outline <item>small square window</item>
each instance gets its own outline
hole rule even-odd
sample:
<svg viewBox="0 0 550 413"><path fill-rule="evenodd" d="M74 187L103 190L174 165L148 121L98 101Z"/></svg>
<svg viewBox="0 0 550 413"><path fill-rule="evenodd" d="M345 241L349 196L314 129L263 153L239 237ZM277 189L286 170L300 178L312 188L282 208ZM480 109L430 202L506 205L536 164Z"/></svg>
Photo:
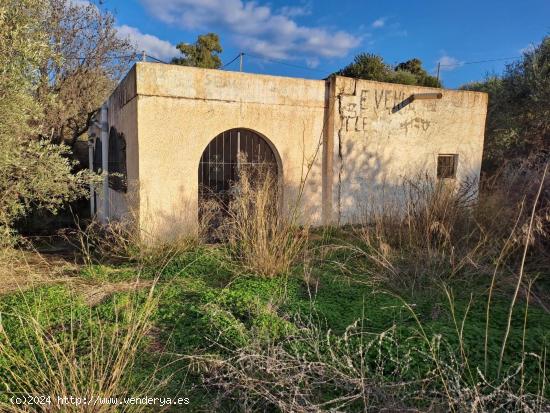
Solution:
<svg viewBox="0 0 550 413"><path fill-rule="evenodd" d="M458 161L458 154L442 154L438 155L437 166L437 179L452 179L456 178L456 173Z"/></svg>

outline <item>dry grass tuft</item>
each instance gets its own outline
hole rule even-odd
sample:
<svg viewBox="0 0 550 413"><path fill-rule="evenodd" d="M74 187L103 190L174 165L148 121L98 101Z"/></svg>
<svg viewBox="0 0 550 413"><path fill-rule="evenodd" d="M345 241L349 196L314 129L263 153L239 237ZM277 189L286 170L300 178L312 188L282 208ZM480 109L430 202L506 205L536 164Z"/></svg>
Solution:
<svg viewBox="0 0 550 413"><path fill-rule="evenodd" d="M220 228L221 238L226 240L231 256L236 259L239 266L265 277L271 277L288 272L302 254L307 243L307 229L301 228L297 225L297 218L294 213L283 210L280 198L278 180L268 169L264 170L257 168L253 174L245 169L241 170L239 180L234 189L234 195L229 204L227 215Z"/></svg>
<svg viewBox="0 0 550 413"><path fill-rule="evenodd" d="M79 230L70 240L79 250L86 265L91 268L93 263L110 262L115 263L119 262L134 263L140 267L161 268L175 257L196 247L201 241L197 234L190 234L166 241L150 242L144 238L140 230L131 221L113 221L105 225L93 223L83 230Z"/></svg>
<svg viewBox="0 0 550 413"><path fill-rule="evenodd" d="M357 256L366 258L366 270L375 282L382 282L397 289L405 288L410 291L436 285L457 278L492 274L495 262L499 271L506 269L513 282L514 274L521 261L521 253L526 243L530 244L531 257L528 264L531 273L539 273L550 266L550 256L547 249L550 244L550 184L543 177L544 164L538 169L527 168L502 171L499 177L485 182L480 197L476 196L474 183L463 183L458 186L426 176L406 181L395 199L388 199L380 205L365 208L364 222L356 231L361 245L353 244L349 246ZM536 200L537 205L531 221L531 208ZM539 187L541 191L540 197L535 199Z"/></svg>
<svg viewBox="0 0 550 413"><path fill-rule="evenodd" d="M427 175L422 175L404 182L395 198L385 199L382 204L365 208L364 223L355 230L359 243L350 246L357 256L367 258L367 270L373 282L384 282L398 289L416 290L454 278L466 270L479 271L484 262L483 258L491 248L495 247L489 237L476 225L471 211L475 201L472 197L472 184L465 184L457 188L447 182L437 180Z"/></svg>
<svg viewBox="0 0 550 413"><path fill-rule="evenodd" d="M229 350L221 343L222 355L199 355L186 357L196 369L202 371L204 385L216 392L220 405L229 400L231 404L246 411L269 411L274 408L284 412L384 411L477 412L498 411L521 412L545 412L550 406L543 387L536 393L517 390L517 383L522 377L523 362L519 362L503 377L497 380L487 379L479 370L474 373L481 379L472 382L472 372L465 353L456 352L438 335L428 336L414 311L405 303L404 305L419 322L417 338L413 345L398 334L398 325L376 335L365 330L366 320L359 320L349 326L342 335L325 332L310 322L296 324L301 327L292 335L279 342L261 343L252 342L239 348ZM423 361L421 366L417 365L418 359ZM540 357L530 353L527 357Z"/></svg>

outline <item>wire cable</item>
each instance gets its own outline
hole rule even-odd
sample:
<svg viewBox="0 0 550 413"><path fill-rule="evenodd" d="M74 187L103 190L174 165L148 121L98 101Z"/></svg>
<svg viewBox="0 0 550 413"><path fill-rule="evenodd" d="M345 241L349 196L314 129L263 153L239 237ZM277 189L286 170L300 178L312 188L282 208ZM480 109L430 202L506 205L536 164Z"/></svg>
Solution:
<svg viewBox="0 0 550 413"><path fill-rule="evenodd" d="M145 57L146 59L149 58L157 62L165 64L170 64L166 62L152 56L146 54Z"/></svg>
<svg viewBox="0 0 550 413"><path fill-rule="evenodd" d="M290 63L277 59L269 58L254 54L241 52L227 63L223 64L219 69L224 69L232 64L242 56L247 56L255 59L269 62L294 68L326 74L326 71L305 66L298 65ZM451 64L440 64L439 67L459 67L465 65L478 64L492 62L511 60L519 59L523 56L515 56L511 57L496 58L474 61L459 62ZM166 64L172 64L147 54L144 55L136 54L133 55L109 56L114 59L125 59L142 60L145 56L145 60L150 59L156 62ZM68 56L64 59L71 60L78 60L83 61L87 59L86 57Z"/></svg>
<svg viewBox="0 0 550 413"><path fill-rule="evenodd" d="M220 68L220 69L224 69L226 67L230 65L234 62L240 57L242 57L240 56L245 54L243 53L239 53L236 57L229 62L225 64L223 64Z"/></svg>

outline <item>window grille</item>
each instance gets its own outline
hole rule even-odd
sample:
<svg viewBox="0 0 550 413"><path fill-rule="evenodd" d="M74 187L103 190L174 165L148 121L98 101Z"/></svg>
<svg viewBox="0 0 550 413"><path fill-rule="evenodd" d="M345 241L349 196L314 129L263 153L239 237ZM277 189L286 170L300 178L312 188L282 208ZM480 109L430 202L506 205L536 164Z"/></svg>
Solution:
<svg viewBox="0 0 550 413"><path fill-rule="evenodd" d="M220 206L219 213L225 215L232 197L232 193L235 189L234 184L239 180L239 172L246 168L249 175L253 180L267 172L277 176L278 172L277 161L273 150L267 141L257 133L247 129L231 129L216 136L208 145L201 156L198 173L199 189L199 218L202 219L203 213L203 208L208 207L208 201L213 201ZM208 224L212 227L216 227L219 223L214 222L219 218L215 218Z"/></svg>
<svg viewBox="0 0 550 413"><path fill-rule="evenodd" d="M246 129L233 129L220 134L212 140L204 151L199 163L199 189L201 197L208 197L208 194L222 194L228 191L233 183L238 179L239 168L258 165L271 165L276 173L277 164L275 156L270 146L261 136L254 132Z"/></svg>
<svg viewBox="0 0 550 413"><path fill-rule="evenodd" d="M109 139L108 164L109 182L109 187L114 190L120 192L127 192L126 150L126 143L124 135L118 132L113 126L110 130Z"/></svg>
<svg viewBox="0 0 550 413"><path fill-rule="evenodd" d="M438 155L437 164L437 179L452 179L456 178L456 173L458 161L458 155L454 154L442 154Z"/></svg>

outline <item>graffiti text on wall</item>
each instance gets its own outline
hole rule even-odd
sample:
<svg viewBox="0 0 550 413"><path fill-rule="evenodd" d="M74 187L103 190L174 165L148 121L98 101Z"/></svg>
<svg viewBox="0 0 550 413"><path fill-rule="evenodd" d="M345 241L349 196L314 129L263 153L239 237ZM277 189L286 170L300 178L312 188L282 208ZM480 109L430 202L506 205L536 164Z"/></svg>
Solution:
<svg viewBox="0 0 550 413"><path fill-rule="evenodd" d="M364 89L353 95L340 95L340 113L343 124L344 131L356 132L367 131L372 118L372 111L377 115L387 114L388 116L397 112L408 113L415 110L415 106L404 91L390 90L372 90ZM417 116L417 117L401 122L399 126L407 133L412 130L427 131L431 125L430 121ZM435 111L436 109L435 102L424 102L424 110Z"/></svg>

